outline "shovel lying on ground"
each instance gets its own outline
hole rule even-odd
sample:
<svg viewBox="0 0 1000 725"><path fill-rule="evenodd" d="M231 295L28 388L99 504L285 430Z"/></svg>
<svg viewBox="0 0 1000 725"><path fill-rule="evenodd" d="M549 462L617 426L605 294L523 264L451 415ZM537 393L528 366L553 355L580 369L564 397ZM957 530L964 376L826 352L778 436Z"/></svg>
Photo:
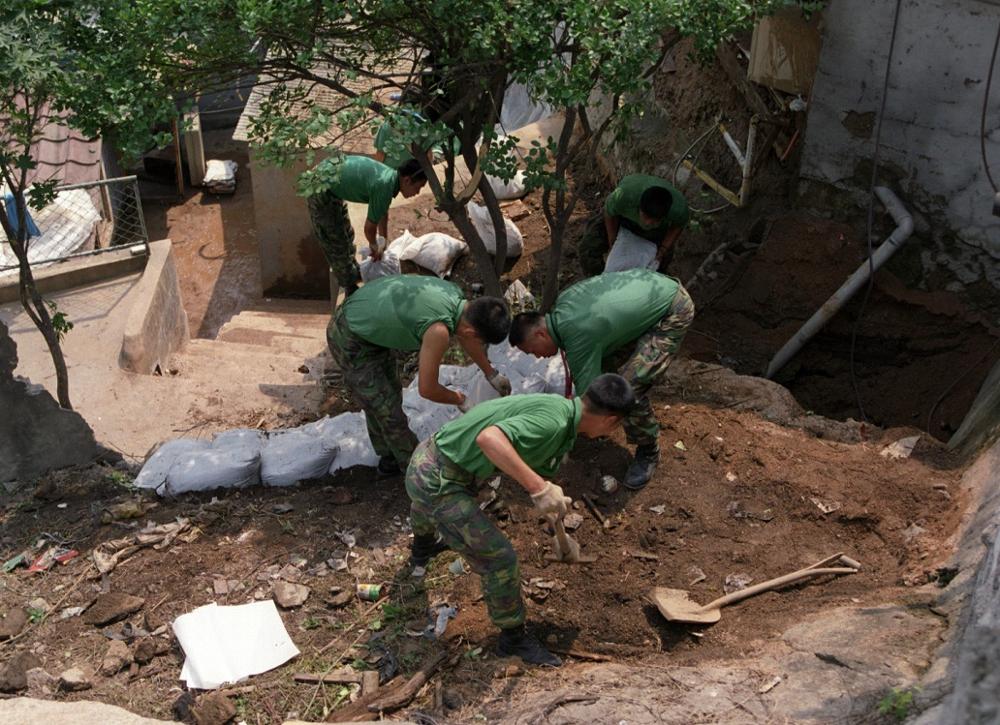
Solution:
<svg viewBox="0 0 1000 725"><path fill-rule="evenodd" d="M650 592L650 599L668 621L704 624L711 624L720 621L722 607L745 599L766 591L773 590L794 582L814 576L848 574L856 573L861 567L860 563L842 554L838 553L806 568L754 585L719 598L703 606L691 600L688 592L684 590L656 587ZM835 563L842 565L837 567L828 567Z"/></svg>
<svg viewBox="0 0 1000 725"><path fill-rule="evenodd" d="M551 561L558 561L568 563L591 563L596 561L596 556L581 555L579 543L570 537L566 532L562 518L550 518L555 534L553 541L553 553L547 554L546 558Z"/></svg>

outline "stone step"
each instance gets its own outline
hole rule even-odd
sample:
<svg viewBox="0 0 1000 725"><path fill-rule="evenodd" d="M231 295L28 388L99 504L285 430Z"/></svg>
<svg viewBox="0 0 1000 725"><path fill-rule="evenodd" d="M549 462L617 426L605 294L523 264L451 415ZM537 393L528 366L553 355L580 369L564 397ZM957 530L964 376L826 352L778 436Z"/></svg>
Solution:
<svg viewBox="0 0 1000 725"><path fill-rule="evenodd" d="M325 364L322 360L254 345L207 340L191 340L184 349L171 358L168 369L177 371L176 377L207 382L216 381L225 387L254 386L262 384L297 384L318 380ZM304 374L301 370L303 365L309 369Z"/></svg>
<svg viewBox="0 0 1000 725"><path fill-rule="evenodd" d="M273 359L282 363L292 363L296 366L313 359L329 357L325 346L314 345L305 350L291 349L282 346L270 347L257 344L234 341L200 339L189 341L187 346L177 355L188 355L211 358L222 358L235 360L242 359L249 361L256 361Z"/></svg>
<svg viewBox="0 0 1000 725"><path fill-rule="evenodd" d="M313 356L321 354L326 347L326 336L317 331L309 335L289 334L279 330L270 330L238 325L226 326L220 331L217 341L253 345L278 352L292 353L304 356Z"/></svg>
<svg viewBox="0 0 1000 725"><path fill-rule="evenodd" d="M286 328L293 331L302 331L325 330L331 318L330 314L321 314L275 313L250 309L243 311L231 318L229 322L237 321L246 326L258 325L262 329L273 329Z"/></svg>
<svg viewBox="0 0 1000 725"><path fill-rule="evenodd" d="M244 309L272 314L281 313L308 315L312 314L329 316L331 312L331 306L329 300L322 300L279 298L265 298Z"/></svg>

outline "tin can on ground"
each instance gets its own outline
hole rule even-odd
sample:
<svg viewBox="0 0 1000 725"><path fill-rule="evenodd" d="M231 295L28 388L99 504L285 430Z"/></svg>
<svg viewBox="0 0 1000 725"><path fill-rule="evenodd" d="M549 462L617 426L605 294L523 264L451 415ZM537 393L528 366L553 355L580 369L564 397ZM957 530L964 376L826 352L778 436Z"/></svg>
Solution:
<svg viewBox="0 0 1000 725"><path fill-rule="evenodd" d="M619 488L619 482L612 476L608 475L604 475L601 480L600 485L601 490L605 493L613 493Z"/></svg>
<svg viewBox="0 0 1000 725"><path fill-rule="evenodd" d="M382 590L382 584L366 584L357 584L357 595L360 600L376 602L381 596Z"/></svg>

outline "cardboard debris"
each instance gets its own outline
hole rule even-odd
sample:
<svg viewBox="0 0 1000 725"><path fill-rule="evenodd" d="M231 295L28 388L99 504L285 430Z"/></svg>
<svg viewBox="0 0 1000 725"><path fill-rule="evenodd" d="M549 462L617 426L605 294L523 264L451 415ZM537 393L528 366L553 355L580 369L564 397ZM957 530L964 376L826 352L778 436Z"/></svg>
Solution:
<svg viewBox="0 0 1000 725"><path fill-rule="evenodd" d="M189 520L185 518L178 518L175 522L156 526L151 521L140 531L131 535L99 544L93 551L93 558L100 574L105 574L113 570L121 562L142 548L150 546L159 551L169 546L177 537L189 544L197 537L199 529L191 530Z"/></svg>
<svg viewBox="0 0 1000 725"><path fill-rule="evenodd" d="M790 94L808 96L817 70L822 42L820 27L820 12L814 13L807 19L799 8L788 8L760 20L753 32L747 76L749 80Z"/></svg>

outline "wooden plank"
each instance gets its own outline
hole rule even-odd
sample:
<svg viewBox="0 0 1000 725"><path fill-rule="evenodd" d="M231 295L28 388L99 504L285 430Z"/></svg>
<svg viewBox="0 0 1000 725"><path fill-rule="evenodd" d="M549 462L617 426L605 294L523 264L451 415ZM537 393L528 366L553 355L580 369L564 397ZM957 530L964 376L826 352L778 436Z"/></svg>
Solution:
<svg viewBox="0 0 1000 725"><path fill-rule="evenodd" d="M726 74L743 96L749 108L763 120L773 120L773 115L769 107L754 85L747 78L747 73L738 59L730 44L724 43L717 48L716 55L720 65Z"/></svg>

